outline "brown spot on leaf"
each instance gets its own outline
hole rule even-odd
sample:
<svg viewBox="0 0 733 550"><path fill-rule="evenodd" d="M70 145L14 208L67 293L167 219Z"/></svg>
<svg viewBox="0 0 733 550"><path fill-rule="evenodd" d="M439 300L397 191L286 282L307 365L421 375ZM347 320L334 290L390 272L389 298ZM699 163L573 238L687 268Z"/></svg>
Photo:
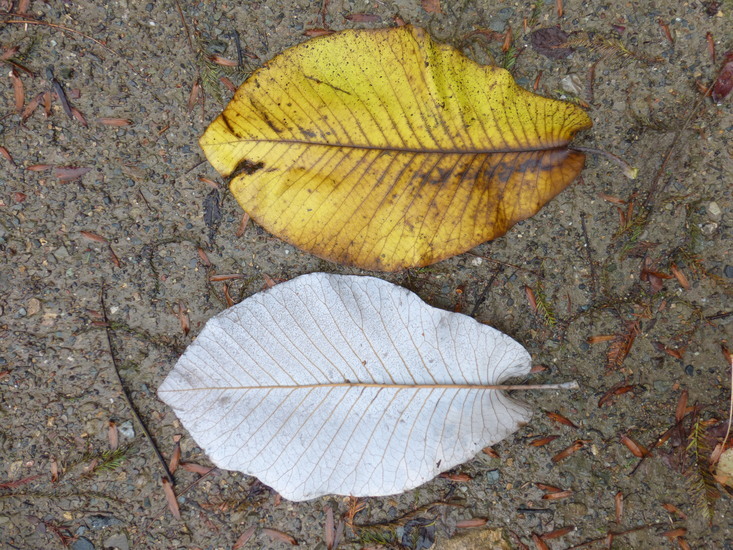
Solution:
<svg viewBox="0 0 733 550"><path fill-rule="evenodd" d="M239 162L229 176L230 181L242 174L251 175L260 170L266 165L262 162L253 163L247 159L243 159L243 160Z"/></svg>

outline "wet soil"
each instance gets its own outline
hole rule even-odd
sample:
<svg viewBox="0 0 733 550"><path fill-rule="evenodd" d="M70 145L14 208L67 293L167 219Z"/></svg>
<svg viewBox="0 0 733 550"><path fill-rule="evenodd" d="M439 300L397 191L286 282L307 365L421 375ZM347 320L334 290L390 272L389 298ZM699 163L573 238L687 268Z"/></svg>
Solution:
<svg viewBox="0 0 733 550"><path fill-rule="evenodd" d="M730 497L704 475L710 451L724 436L730 391L729 370L720 345L733 346L731 226L733 166L733 102L702 100L700 90L714 80L724 52L731 49L732 2L565 1L561 18L554 2L532 2L442 1L443 13L429 13L416 1L331 0L321 13L321 2L121 1L110 2L31 2L27 17L2 14L1 47L19 46L16 71L23 84L24 106L54 86L45 73L48 66L78 114L69 118L56 98L47 117L42 103L24 122L16 111L13 78L5 79L0 100L0 143L14 160L0 159L0 545L4 548L229 548L251 526L256 531L244 548L283 548L263 528L277 529L294 537L302 547L324 549L325 506L341 518L350 503L338 496L291 504L245 475L218 470L204 477L180 468L174 475L182 519L171 516L160 481L162 469L120 389L105 332L104 309L119 374L163 456L171 457L179 433L183 461L208 466L207 459L154 391L209 317L226 308L225 288L235 302L275 282L313 271L362 274L303 253L250 223L238 238L242 211L198 149L197 138L232 95L220 78L240 84L248 72L290 46L304 42L307 30L393 26L397 18L423 27L480 62L507 62L499 41L464 38L475 29L512 30L518 54L512 69L517 82L546 96L582 101L595 124L575 142L617 154L640 170L634 181L603 157L590 156L582 176L536 216L515 226L504 237L428 268L380 276L410 288L432 305L466 313L515 337L547 369L530 376L533 383L579 380L580 390L523 396L537 411L530 424L494 448L499 458L483 454L456 470L471 481L435 480L404 495L366 500L354 523L383 526L347 532L341 548L363 548L402 537L405 513L434 525L437 549L447 545L461 519L486 518L486 528L500 528L512 547L533 546L532 536L572 525L572 532L545 542L554 549L590 542L597 549L615 532L614 548L682 547L673 530L692 548L733 548L733 513ZM529 31L558 25L566 32L590 33L568 58L541 55L530 46ZM650 449L675 424L678 408L686 418L640 465L622 435ZM246 69L226 68L210 61L212 54L237 60L234 32L238 33ZM705 429L698 465L687 446L694 421ZM567 497L546 499L537 482L573 492ZM706 518L704 479L719 495ZM110 453L110 420L116 425L122 452ZM579 439L583 446L561 461L551 459ZM211 283L210 275L231 273L243 278ZM559 424L544 412L562 414L577 427ZM539 436L560 436L542 447L529 445ZM454 498L461 506L420 507ZM179 310L189 316L190 334L182 331ZM58 168L90 168L78 177ZM204 93L190 106L196 82ZM617 496L622 495L623 513L617 518ZM718 52L712 60L707 34ZM528 287L539 307L530 307ZM688 406L677 407L685 391Z"/></svg>

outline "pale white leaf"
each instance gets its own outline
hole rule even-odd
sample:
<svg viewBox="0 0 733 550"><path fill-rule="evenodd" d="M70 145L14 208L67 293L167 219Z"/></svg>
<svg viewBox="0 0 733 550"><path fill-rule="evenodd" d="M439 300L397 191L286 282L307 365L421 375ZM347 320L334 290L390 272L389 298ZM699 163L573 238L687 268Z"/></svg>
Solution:
<svg viewBox="0 0 733 550"><path fill-rule="evenodd" d="M528 409L498 390L484 387L530 372L530 356L524 348L509 337L466 316L433 308L405 289L376 278L317 273L305 275L255 295L211 319L157 391L162 400L171 406L185 427L218 467L252 474L290 500L306 500L326 494L377 496L396 494L415 487L472 458L477 453L517 430L532 415Z"/></svg>

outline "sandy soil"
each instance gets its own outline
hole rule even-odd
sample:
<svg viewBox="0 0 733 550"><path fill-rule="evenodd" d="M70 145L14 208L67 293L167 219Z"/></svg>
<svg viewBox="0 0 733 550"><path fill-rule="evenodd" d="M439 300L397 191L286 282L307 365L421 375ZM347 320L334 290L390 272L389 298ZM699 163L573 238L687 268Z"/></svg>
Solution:
<svg viewBox="0 0 733 550"><path fill-rule="evenodd" d="M405 521L389 524L407 513L435 524L436 548L447 547L460 519L486 518L486 528L502 528L512 547L533 546L532 536L570 525L575 530L546 543L554 549L600 540L586 547L602 548L608 533L617 533L613 548L658 548L683 546L665 533L676 528L692 548L733 548L733 510L727 494L716 500L708 521L699 485L711 449L725 433L730 385L721 343L733 346L731 208L733 102L701 101L700 87L712 82L731 43L732 2L566 1L561 19L553 2L539 3L535 22L532 2L443 1L443 14L428 14L417 1L330 0L322 21L319 1L221 2L162 2L30 2L28 25L19 16L2 15L1 46L20 48L14 59L34 75L17 68L26 105L51 88L47 66L85 121L68 117L56 99L47 118L42 104L22 123L15 106L13 78L4 79L0 143L14 160L0 159L0 544L4 548L207 548L229 548L251 526L256 530L245 548L285 548L261 529L270 527L291 535L305 548L324 549L325 506L342 516L349 504L338 496L297 504L279 500L270 489L241 474L217 470L186 490L201 475L180 469L175 474L181 520L169 513L160 480L162 469L121 392L104 329L102 294L120 376L160 451L169 458L178 433L184 462L208 465L207 459L154 391L207 319L226 307L222 283L209 283L210 274L243 274L228 283L235 302L262 289L267 283L314 271L359 273L302 253L250 223L242 237L236 236L243 213L198 149L197 138L232 95L218 77L240 84L247 71L213 66L206 56L237 57L233 31L238 33L249 70L305 39L307 29L390 26L396 18L428 28L436 38L461 47L479 62L502 58L500 42L462 41L473 29L512 30L519 54L512 72L520 84L546 96L570 97L567 77L575 77L575 97L586 104L595 126L576 142L618 154L640 169L634 182L603 157L590 157L582 177L533 218L514 227L506 236L430 268L380 276L409 288L433 305L470 314L521 341L547 370L530 377L535 383L578 379L581 390L528 396L536 414L528 426L494 448L500 458L483 455L455 470L472 478L466 482L438 479L404 495L366 500L354 522L382 526L347 531L342 548L361 548L403 536ZM616 47L580 47L567 59L550 59L531 48L523 20L535 28L560 25L565 32L583 31L601 39L618 39L634 56ZM640 466L622 436L649 448L674 425L680 397L686 390L689 417ZM623 363L608 369L609 342L588 340L611 334L623 345L634 322L636 336ZM204 177L220 184L221 220L207 226L203 208L213 189ZM694 420L707 429L699 465L685 449ZM547 500L536 482L572 491L566 498ZM115 422L123 451L110 455L109 422ZM557 463L550 459L579 439L583 448ZM201 81L206 100L188 108L193 85ZM52 167L90 168L77 179ZM192 331L184 335L177 311L187 314ZM545 446L530 446L535 437L559 435ZM545 412L561 413L575 428L553 421ZM542 306L537 313L528 304L527 286ZM460 506L426 506L450 498L459 499ZM615 499L623 495L623 513L617 523ZM598 406L610 390L631 386ZM718 55L713 62L706 37L709 33ZM121 126L99 120L107 117L131 122ZM3 55L4 74L12 69Z"/></svg>

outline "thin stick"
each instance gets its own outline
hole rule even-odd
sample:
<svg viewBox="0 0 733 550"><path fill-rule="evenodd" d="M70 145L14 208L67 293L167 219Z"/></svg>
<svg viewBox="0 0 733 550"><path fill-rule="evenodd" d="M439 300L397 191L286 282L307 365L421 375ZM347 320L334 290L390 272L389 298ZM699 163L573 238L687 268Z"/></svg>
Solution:
<svg viewBox="0 0 733 550"><path fill-rule="evenodd" d="M175 0L176 6L182 23L185 31L190 50L195 55L195 50L193 44L190 31L184 16L182 8L180 4L179 0Z"/></svg>
<svg viewBox="0 0 733 550"><path fill-rule="evenodd" d="M465 253L467 254L485 260L504 267L509 267L529 273L541 279L544 279L544 275L540 273L527 268L522 267L518 265L494 259L490 257L482 255L469 251Z"/></svg>
<svg viewBox="0 0 733 550"><path fill-rule="evenodd" d="M93 42L109 52L121 58L135 74L147 80L147 77L138 72L132 64L120 53L108 46L103 42L93 37L82 32L65 26L44 21L38 21L30 19L16 20L4 20L1 22L8 24L23 24L38 25L53 28L69 33L73 33Z"/></svg>
<svg viewBox="0 0 733 550"><path fill-rule="evenodd" d="M570 147L570 149L585 153L603 156L620 166L625 176L630 179L635 179L638 174L638 169L631 166L630 164L620 157L609 152L597 149L577 146Z"/></svg>
<svg viewBox="0 0 733 550"><path fill-rule="evenodd" d="M115 374L123 394L133 415L141 427L144 434L149 442L163 469L165 478L173 485L175 483L166 462L152 438L145 424L138 413L120 375L110 329L105 300L105 287L103 283L100 295L100 301L106 336Z"/></svg>
<svg viewBox="0 0 733 550"><path fill-rule="evenodd" d="M668 149L658 170L643 202L643 207L648 210L656 192L660 189L660 183L668 163L672 157L673 153L677 147L682 134L692 120L698 113L699 109L714 87L714 83L712 83L703 95L697 101L690 110L682 125L676 133Z"/></svg>

